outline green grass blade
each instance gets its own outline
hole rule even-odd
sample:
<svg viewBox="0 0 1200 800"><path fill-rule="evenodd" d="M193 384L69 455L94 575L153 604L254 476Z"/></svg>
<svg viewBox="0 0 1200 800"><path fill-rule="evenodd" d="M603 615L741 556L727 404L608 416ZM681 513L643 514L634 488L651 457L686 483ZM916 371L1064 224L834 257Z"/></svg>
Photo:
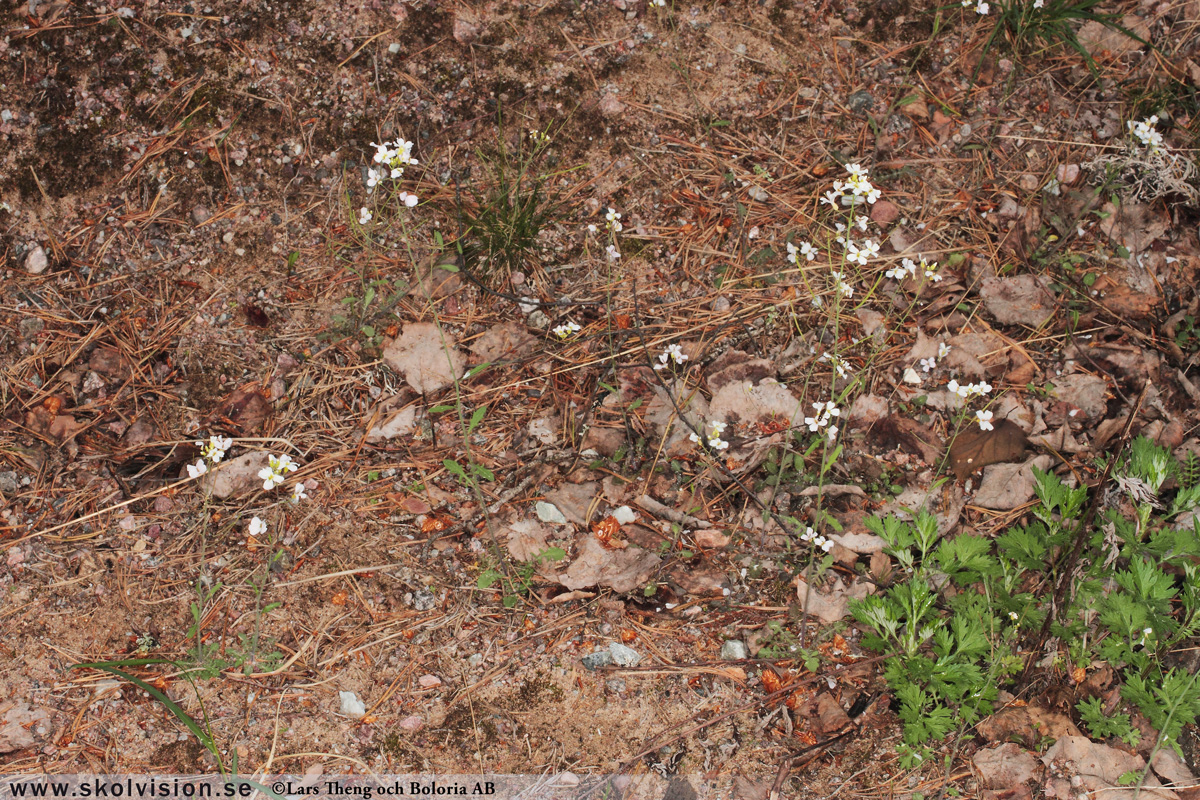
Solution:
<svg viewBox="0 0 1200 800"><path fill-rule="evenodd" d="M132 683L148 693L161 703L188 728L205 747L216 756L219 764L220 760L219 751L212 737L185 711L174 701L161 691L145 681L118 668L119 667L140 666L152 663L170 663L156 659L134 659L125 661L79 663L72 665L71 669L95 669L106 672L122 680Z"/></svg>

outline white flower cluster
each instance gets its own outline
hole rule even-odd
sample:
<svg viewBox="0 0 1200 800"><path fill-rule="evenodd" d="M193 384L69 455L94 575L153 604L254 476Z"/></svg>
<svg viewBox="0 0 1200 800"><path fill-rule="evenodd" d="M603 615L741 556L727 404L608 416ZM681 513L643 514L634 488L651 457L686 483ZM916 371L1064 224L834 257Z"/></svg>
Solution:
<svg viewBox="0 0 1200 800"><path fill-rule="evenodd" d="M727 423L721 421L715 420L709 422L708 427L704 430L709 431L706 436L706 441L709 447L718 450L723 450L729 448L729 442L722 440L721 435L727 429ZM700 436L693 432L688 438L694 443L700 443Z"/></svg>
<svg viewBox="0 0 1200 800"><path fill-rule="evenodd" d="M923 372L928 373L934 368L939 360L944 358L949 354L951 347L942 341L938 346L938 351L936 356L932 356L928 358L923 358L918 360ZM957 385L957 381L953 382Z"/></svg>
<svg viewBox="0 0 1200 800"><path fill-rule="evenodd" d="M198 478L208 472L208 461L214 464L221 461L232 446L233 442L231 438L214 435L209 438L208 442L196 441L195 445L201 448L202 459L198 459L194 464L186 465L186 470L190 479Z"/></svg>
<svg viewBox="0 0 1200 800"><path fill-rule="evenodd" d="M1163 150L1164 136L1154 127L1159 120L1158 115L1153 115L1142 121L1136 122L1131 120L1127 122L1127 127L1135 139L1148 149L1151 154L1160 154Z"/></svg>
<svg viewBox="0 0 1200 800"><path fill-rule="evenodd" d="M799 264L799 256L803 256L810 262L814 260L819 252L817 248L807 241L801 241L799 247L790 242L785 243L788 252L787 259L790 263Z"/></svg>
<svg viewBox="0 0 1200 800"><path fill-rule="evenodd" d="M816 546L820 548L825 552L829 552L833 547L833 542L822 535L818 535L812 527L806 527L805 532L799 536L802 542L811 542Z"/></svg>
<svg viewBox="0 0 1200 800"><path fill-rule="evenodd" d="M864 201L873 205L881 196L881 190L873 186L868 177L868 171L856 163L846 164L846 169L850 176L847 181L834 181L833 189L825 192L822 202L834 207L848 207L856 205Z"/></svg>
<svg viewBox="0 0 1200 800"><path fill-rule="evenodd" d="M951 379L947 385L947 389L952 393L957 395L964 400L977 396L984 396L990 394L993 388L991 385L985 382L966 384L961 384L955 379Z"/></svg>
<svg viewBox="0 0 1200 800"><path fill-rule="evenodd" d="M865 266L870 258L878 255L880 251L879 244L871 240L865 240L861 247L850 240L845 241L848 261Z"/></svg>
<svg viewBox="0 0 1200 800"><path fill-rule="evenodd" d="M988 15L990 10L989 3L984 0L962 0L961 5L965 8L975 5L975 10L978 15ZM1040 4L1043 0L1035 0L1034 8L1041 8Z"/></svg>
<svg viewBox="0 0 1200 800"><path fill-rule="evenodd" d="M370 167L368 171L367 188L372 191L379 183L388 178L396 180L403 176L405 167L418 164L417 160L411 156L414 142L406 141L401 137L392 142L386 142L382 144L370 143L376 150L373 160L379 167ZM414 207L419 201L416 196L407 192L401 192L397 198L407 207ZM362 213L360 210L360 224L366 224L362 220ZM368 211L367 222L371 218Z"/></svg>
<svg viewBox="0 0 1200 800"><path fill-rule="evenodd" d="M939 265L935 263L931 264L922 257L919 264L908 258L903 258L900 266L891 268L885 272L885 276L899 281L907 277L916 278L919 271L927 278L938 283L944 279L939 273Z"/></svg>
<svg viewBox="0 0 1200 800"><path fill-rule="evenodd" d="M582 330L580 325L572 321L568 321L557 326L551 331L560 339L565 339Z"/></svg>
<svg viewBox="0 0 1200 800"><path fill-rule="evenodd" d="M298 466L286 453L279 456L269 455L268 466L259 471L258 477L264 480L263 486L264 490L271 490L285 481L285 474L298 470Z"/></svg>
<svg viewBox="0 0 1200 800"><path fill-rule="evenodd" d="M835 370L839 378L843 378L847 377L848 373L852 371L847 361L834 354L826 352L818 359L821 362L828 362Z"/></svg>
<svg viewBox="0 0 1200 800"><path fill-rule="evenodd" d="M680 365L687 361L688 357L682 350L679 344L672 344L667 346L663 353L660 354L658 358L659 363L654 365L654 370L662 370L672 362L676 365Z"/></svg>
<svg viewBox="0 0 1200 800"><path fill-rule="evenodd" d="M854 293L854 287L845 280L844 272L836 271L831 271L831 277L833 278L836 291L845 298L851 298Z"/></svg>
<svg viewBox="0 0 1200 800"><path fill-rule="evenodd" d="M951 379L947 385L947 390L965 400L979 396L985 396L991 393L993 387L985 381L979 383L961 384L955 379ZM995 429L992 422L993 414L990 410L976 410L975 416L981 430L987 431Z"/></svg>
<svg viewBox="0 0 1200 800"><path fill-rule="evenodd" d="M833 420L840 417L840 410L833 402L813 402L814 415L803 419L810 432L816 432L822 429L827 429L826 433L830 442L835 439L839 430L837 426L832 424Z"/></svg>
<svg viewBox="0 0 1200 800"><path fill-rule="evenodd" d="M622 215L614 209L609 207L605 216L606 222L606 226L611 230L615 232L620 232L624 229L622 223L620 222Z"/></svg>

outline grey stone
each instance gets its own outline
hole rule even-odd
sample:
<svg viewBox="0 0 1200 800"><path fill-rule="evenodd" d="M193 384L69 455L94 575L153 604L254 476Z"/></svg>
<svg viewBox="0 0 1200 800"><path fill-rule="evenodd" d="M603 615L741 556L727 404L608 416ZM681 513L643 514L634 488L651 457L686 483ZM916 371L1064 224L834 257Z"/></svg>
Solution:
<svg viewBox="0 0 1200 800"><path fill-rule="evenodd" d="M874 103L874 98L870 93L864 90L860 90L851 94L847 100L847 105L852 112L861 113L869 109Z"/></svg>
<svg viewBox="0 0 1200 800"><path fill-rule="evenodd" d="M17 473L13 471L0 472L0 493L9 494L15 493L18 489L19 485Z"/></svg>
<svg viewBox="0 0 1200 800"><path fill-rule="evenodd" d="M584 668L590 670L594 670L613 664L613 658L612 653L608 650L602 650L583 656L581 662Z"/></svg>
<svg viewBox="0 0 1200 800"><path fill-rule="evenodd" d="M739 640L728 640L722 646L720 653L720 657L725 660L741 660L748 658L748 651L745 643Z"/></svg>
<svg viewBox="0 0 1200 800"><path fill-rule="evenodd" d="M620 643L611 643L609 649L609 651L615 664L622 667L635 667L640 662L642 657L634 650Z"/></svg>
<svg viewBox="0 0 1200 800"><path fill-rule="evenodd" d="M413 593L413 606L416 611L427 611L433 609L437 604L437 598L435 594L427 590L422 589Z"/></svg>
<svg viewBox="0 0 1200 800"><path fill-rule="evenodd" d="M27 272L31 274L40 274L45 271L48 266L48 259L44 249L39 245L30 250L26 257L24 265Z"/></svg>

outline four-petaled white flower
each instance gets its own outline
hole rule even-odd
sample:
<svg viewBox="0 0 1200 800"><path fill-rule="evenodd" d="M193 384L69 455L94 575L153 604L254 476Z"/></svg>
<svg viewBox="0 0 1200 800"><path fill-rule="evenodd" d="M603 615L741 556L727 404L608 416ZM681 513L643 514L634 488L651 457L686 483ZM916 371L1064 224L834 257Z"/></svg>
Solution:
<svg viewBox="0 0 1200 800"><path fill-rule="evenodd" d="M1033 9L1044 9L1044 0L1034 0L1033 5Z"/></svg>
<svg viewBox="0 0 1200 800"><path fill-rule="evenodd" d="M723 450L729 448L729 442L722 440L721 435L727 429L727 423L719 420L712 420L704 430L705 432L704 438L708 446L715 450ZM699 443L702 437L694 432L688 436L692 443Z"/></svg>
<svg viewBox="0 0 1200 800"><path fill-rule="evenodd" d="M606 248L607 257L612 261L620 259L621 255L618 249L613 244L609 244Z"/></svg>
<svg viewBox="0 0 1200 800"><path fill-rule="evenodd" d="M931 357L929 358L920 359L920 364L922 371L928 373L936 366L936 358Z"/></svg>
<svg viewBox="0 0 1200 800"><path fill-rule="evenodd" d="M980 15L989 15L990 7L988 3L981 0L976 6L976 13Z"/></svg>
<svg viewBox="0 0 1200 800"><path fill-rule="evenodd" d="M293 472L299 468L286 453L279 456L269 455L268 466L258 471L258 477L264 480L263 489L269 491L284 482L286 473Z"/></svg>
<svg viewBox="0 0 1200 800"><path fill-rule="evenodd" d="M204 458L216 463L221 461L227 452L232 446L233 442L231 438L218 435L214 435L209 438L207 443L200 441L195 442L196 446L202 448L201 454Z"/></svg>
<svg viewBox="0 0 1200 800"><path fill-rule="evenodd" d="M677 344L670 344L665 349L658 357L659 363L654 365L654 369L659 370L664 369L672 360L676 365L680 365L688 360L688 356L683 352L681 346Z"/></svg>
<svg viewBox="0 0 1200 800"><path fill-rule="evenodd" d="M818 359L821 362L829 362L836 372L839 378L845 378L851 369L848 362L838 356L825 351L822 356Z"/></svg>
<svg viewBox="0 0 1200 800"><path fill-rule="evenodd" d="M294 484L292 496L293 501L298 502L308 497L305 485L301 482Z"/></svg>
<svg viewBox="0 0 1200 800"><path fill-rule="evenodd" d="M248 534L252 537L260 536L266 533L267 529L267 525L262 519L255 515L248 524Z"/></svg>
<svg viewBox="0 0 1200 800"><path fill-rule="evenodd" d="M994 413L989 410L976 410L976 416L980 429L984 431L990 431L995 429L991 421Z"/></svg>
<svg viewBox="0 0 1200 800"><path fill-rule="evenodd" d="M829 402L815 402L812 404L814 409L814 416L804 418L804 422L808 427L811 432L815 432L830 425L833 419L840 416L840 409L831 401Z"/></svg>
<svg viewBox="0 0 1200 800"><path fill-rule="evenodd" d="M202 459L198 459L194 465L190 464L186 466L187 473L190 479L194 479L200 477L208 472L208 468L206 462Z"/></svg>
<svg viewBox="0 0 1200 800"><path fill-rule="evenodd" d="M405 206L411 208L416 206L419 201L418 197L414 194L409 193L405 191L399 193L398 198Z"/></svg>
<svg viewBox="0 0 1200 800"><path fill-rule="evenodd" d="M944 359L948 355L951 350L951 346L950 346L944 342L940 342L938 348L937 359Z"/></svg>
<svg viewBox="0 0 1200 800"><path fill-rule="evenodd" d="M358 221L360 225L365 225L371 221L373 217L372 212L366 207L361 207L359 213Z"/></svg>
<svg viewBox="0 0 1200 800"><path fill-rule="evenodd" d="M555 327L552 331L558 338L565 339L582 330L580 325L572 321L568 321Z"/></svg>
<svg viewBox="0 0 1200 800"><path fill-rule="evenodd" d="M605 216L607 227L615 232L620 232L623 230L623 226L620 220L622 215L614 209L609 207Z"/></svg>
<svg viewBox="0 0 1200 800"><path fill-rule="evenodd" d="M1164 139L1162 134L1154 128L1159 120L1158 115L1153 115L1139 122L1131 121L1127 122L1127 127L1135 138L1153 154L1162 152Z"/></svg>

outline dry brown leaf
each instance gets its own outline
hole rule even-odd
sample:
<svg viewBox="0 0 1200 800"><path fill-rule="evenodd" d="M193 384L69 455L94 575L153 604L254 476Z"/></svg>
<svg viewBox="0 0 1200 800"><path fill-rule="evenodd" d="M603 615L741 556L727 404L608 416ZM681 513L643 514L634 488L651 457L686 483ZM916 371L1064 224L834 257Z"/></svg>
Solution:
<svg viewBox="0 0 1200 800"><path fill-rule="evenodd" d="M1074 724L1066 715L1032 706L1009 706L977 724L977 731L988 741L997 742L1017 741L1030 748L1034 747L1045 737L1056 739L1082 735Z"/></svg>
<svg viewBox="0 0 1200 800"><path fill-rule="evenodd" d="M976 471L988 465L1011 461L1020 458L1024 453L1026 446L1026 437L1017 425L1008 420L1002 420L994 425L994 430L984 431L974 425L959 433L950 446L949 453L952 468L958 480L964 480Z"/></svg>
<svg viewBox="0 0 1200 800"><path fill-rule="evenodd" d="M618 592L630 592L646 585L657 571L661 563L660 557L642 548L631 546L622 550L608 550L590 533L578 539L578 552L567 570L552 578L570 590L575 590L596 587L608 587Z"/></svg>
<svg viewBox="0 0 1200 800"><path fill-rule="evenodd" d="M1041 771L1041 766L1033 756L1014 743L1005 743L996 747L981 749L971 759L983 785L995 789L1008 789L1036 779Z"/></svg>
<svg viewBox="0 0 1200 800"><path fill-rule="evenodd" d="M548 537L552 536L553 532L536 520L527 519L516 521L509 525L506 534L508 551L512 558L521 562L528 562L534 560L549 547L548 542Z"/></svg>
<svg viewBox="0 0 1200 800"><path fill-rule="evenodd" d="M520 321L511 321L494 325L478 337L467 348L477 356L481 362L492 362L517 359L525 356L532 352L538 341L537 337L530 334L525 324Z"/></svg>
<svg viewBox="0 0 1200 800"><path fill-rule="evenodd" d="M979 293L984 305L994 318L1002 325L1024 325L1036 328L1050 320L1057 311L1057 303L1050 288L1050 282L1045 277L1026 274L1003 278L986 277L981 280Z"/></svg>
<svg viewBox="0 0 1200 800"><path fill-rule="evenodd" d="M978 490L973 501L973 505L992 510L1010 510L1018 508L1033 498L1036 484L1033 468L1045 471L1051 466L1052 458L1046 454L1035 457L1024 463L999 463L987 466Z"/></svg>
<svg viewBox="0 0 1200 800"><path fill-rule="evenodd" d="M762 379L775 376L775 368L771 361L757 357L740 350L730 350L717 358L709 367L706 382L710 392L715 393L728 384L737 381L747 381L755 385Z"/></svg>
<svg viewBox="0 0 1200 800"><path fill-rule="evenodd" d="M845 585L840 577L835 579L832 585L823 588L810 591L808 584L799 576L794 579L799 603L804 611L827 623L836 622L849 614L848 603L850 599L862 599L873 593L874 587L864 582L852 581L849 587Z"/></svg>
<svg viewBox="0 0 1200 800"><path fill-rule="evenodd" d="M386 346L382 355L383 361L391 368L404 375L406 381L413 389L424 394L438 391L450 385L464 373L465 357L456 347L457 341L450 332L441 330L434 323L412 323L404 326L401 337Z"/></svg>
<svg viewBox="0 0 1200 800"><path fill-rule="evenodd" d="M927 464L935 464L941 457L943 444L933 432L915 420L903 415L892 415L879 420L871 429L870 438L887 448L900 447L907 451L917 455Z"/></svg>

